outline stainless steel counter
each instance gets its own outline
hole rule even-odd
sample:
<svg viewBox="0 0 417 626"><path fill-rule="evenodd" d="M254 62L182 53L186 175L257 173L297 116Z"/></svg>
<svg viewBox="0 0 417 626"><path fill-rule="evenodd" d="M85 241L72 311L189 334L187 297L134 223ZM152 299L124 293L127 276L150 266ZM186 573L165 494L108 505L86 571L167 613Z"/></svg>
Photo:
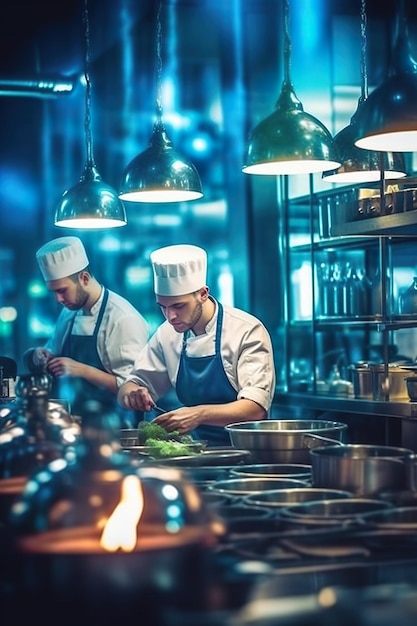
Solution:
<svg viewBox="0 0 417 626"><path fill-rule="evenodd" d="M323 413L333 414L347 423L353 436L353 442L376 443L391 445L401 445L417 452L417 402L407 401L375 401L345 397L329 396L306 393L276 393L271 411L271 418L281 418L283 412L289 409L294 413L295 419L301 419L307 411L315 413L320 417Z"/></svg>
<svg viewBox="0 0 417 626"><path fill-rule="evenodd" d="M274 400L274 405L287 406L304 407L317 410L342 412L385 416L411 419L412 418L417 418L417 402L407 401L376 401L346 397L313 394L309 393L276 393Z"/></svg>

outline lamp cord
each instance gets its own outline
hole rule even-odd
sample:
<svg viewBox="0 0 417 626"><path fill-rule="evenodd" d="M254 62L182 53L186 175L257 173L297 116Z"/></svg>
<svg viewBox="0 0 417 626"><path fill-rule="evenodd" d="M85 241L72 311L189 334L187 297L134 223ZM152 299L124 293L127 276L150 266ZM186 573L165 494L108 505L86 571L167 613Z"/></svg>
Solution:
<svg viewBox="0 0 417 626"><path fill-rule="evenodd" d="M368 96L368 87L367 64L366 60L367 56L367 37L366 33L367 27L366 0L361 0L361 60L360 64L361 70L361 90L360 103L364 102Z"/></svg>
<svg viewBox="0 0 417 626"><path fill-rule="evenodd" d="M95 162L93 154L93 142L91 128L91 82L89 73L90 59L90 34L88 8L88 0L84 0L84 10L83 14L84 32L84 47L85 51L84 64L84 76L86 85L85 98L85 114L84 123L86 147L86 151L87 167L91 168L95 168Z"/></svg>
<svg viewBox="0 0 417 626"><path fill-rule="evenodd" d="M162 103L162 60L161 47L162 37L161 14L161 1L158 2L156 25L156 80L157 84L156 93L156 109L157 123L159 126L163 126L162 117L163 110Z"/></svg>
<svg viewBox="0 0 417 626"><path fill-rule="evenodd" d="M291 58L291 42L289 34L289 0L285 0L284 5L284 83L291 84L290 72Z"/></svg>

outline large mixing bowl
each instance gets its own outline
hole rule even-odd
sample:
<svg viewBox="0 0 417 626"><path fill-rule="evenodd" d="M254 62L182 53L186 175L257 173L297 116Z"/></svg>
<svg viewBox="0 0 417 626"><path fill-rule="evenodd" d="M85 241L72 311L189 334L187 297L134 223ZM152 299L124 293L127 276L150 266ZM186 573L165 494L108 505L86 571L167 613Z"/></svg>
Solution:
<svg viewBox="0 0 417 626"><path fill-rule="evenodd" d="M261 421L233 423L225 427L229 435L233 447L249 450L254 463L292 463L311 464L309 449L322 446L330 440L341 442L347 429L347 424L340 422L321 420L282 420L269 419Z"/></svg>

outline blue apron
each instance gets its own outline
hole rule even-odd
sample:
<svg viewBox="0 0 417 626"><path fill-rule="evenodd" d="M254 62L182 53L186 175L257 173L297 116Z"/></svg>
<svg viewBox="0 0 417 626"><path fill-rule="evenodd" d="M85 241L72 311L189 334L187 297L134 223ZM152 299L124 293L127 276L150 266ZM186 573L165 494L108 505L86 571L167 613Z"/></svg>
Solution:
<svg viewBox="0 0 417 626"><path fill-rule="evenodd" d="M186 406L194 406L202 404L219 404L231 402L237 400L237 393L230 383L225 372L221 356L221 338L223 318L223 306L218 302L218 314L215 341L215 355L200 357L189 357L186 352L186 342L188 333L184 334L176 385L176 392L181 403ZM197 434L198 438L205 441L212 446L231 446L230 437L223 427L203 425L196 428L193 432Z"/></svg>
<svg viewBox="0 0 417 626"><path fill-rule="evenodd" d="M103 298L92 335L72 335L73 327L76 315L71 318L69 331L63 345L60 356L71 358L96 368L102 371L107 371L103 365L97 349L97 340L98 334L108 300L109 294L107 289L105 289ZM61 377L56 380L59 389L58 393L58 397L65 395L65 385L68 385L67 394L70 396L71 412L77 415L82 415L86 402L90 400L96 400L107 409L114 410L117 405L117 399L115 394L107 390L97 386L81 378L75 377L67 378Z"/></svg>

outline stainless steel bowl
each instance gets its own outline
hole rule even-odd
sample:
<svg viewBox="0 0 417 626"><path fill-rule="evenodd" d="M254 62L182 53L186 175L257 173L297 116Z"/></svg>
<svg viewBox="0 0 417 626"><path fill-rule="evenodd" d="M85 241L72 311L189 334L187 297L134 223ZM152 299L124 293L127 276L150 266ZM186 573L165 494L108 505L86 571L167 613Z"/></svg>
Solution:
<svg viewBox="0 0 417 626"><path fill-rule="evenodd" d="M378 499L355 497L350 498L343 498L311 501L302 503L285 508L280 511L280 517L285 525L301 525L307 527L338 524L341 522L354 521L358 519L360 515L391 508L393 506L389 503Z"/></svg>
<svg viewBox="0 0 417 626"><path fill-rule="evenodd" d="M301 503L319 500L323 500L345 498L349 498L354 497L352 493L347 491L332 489L324 489L308 487L301 487L297 488L282 489L258 493L250 494L242 498L246 505L269 508L283 508Z"/></svg>
<svg viewBox="0 0 417 626"><path fill-rule="evenodd" d="M311 463L309 452L311 448L323 445L323 441L318 438L323 437L337 441L342 441L347 428L347 423L323 420L282 420L269 419L261 421L233 423L225 427L229 434L232 446L249 450L254 463L286 463L307 464Z"/></svg>
<svg viewBox="0 0 417 626"><path fill-rule="evenodd" d="M286 464L263 463L259 464L245 464L231 468L230 477L264 477L297 479L311 482L311 465L301 464Z"/></svg>
<svg viewBox="0 0 417 626"><path fill-rule="evenodd" d="M250 493L260 492L264 492L268 490L281 489L279 488L285 489L291 487L303 487L307 486L306 482L294 479L264 478L249 477L247 478L236 478L216 481L208 485L208 489L220 493L228 493L237 496L243 496Z"/></svg>

